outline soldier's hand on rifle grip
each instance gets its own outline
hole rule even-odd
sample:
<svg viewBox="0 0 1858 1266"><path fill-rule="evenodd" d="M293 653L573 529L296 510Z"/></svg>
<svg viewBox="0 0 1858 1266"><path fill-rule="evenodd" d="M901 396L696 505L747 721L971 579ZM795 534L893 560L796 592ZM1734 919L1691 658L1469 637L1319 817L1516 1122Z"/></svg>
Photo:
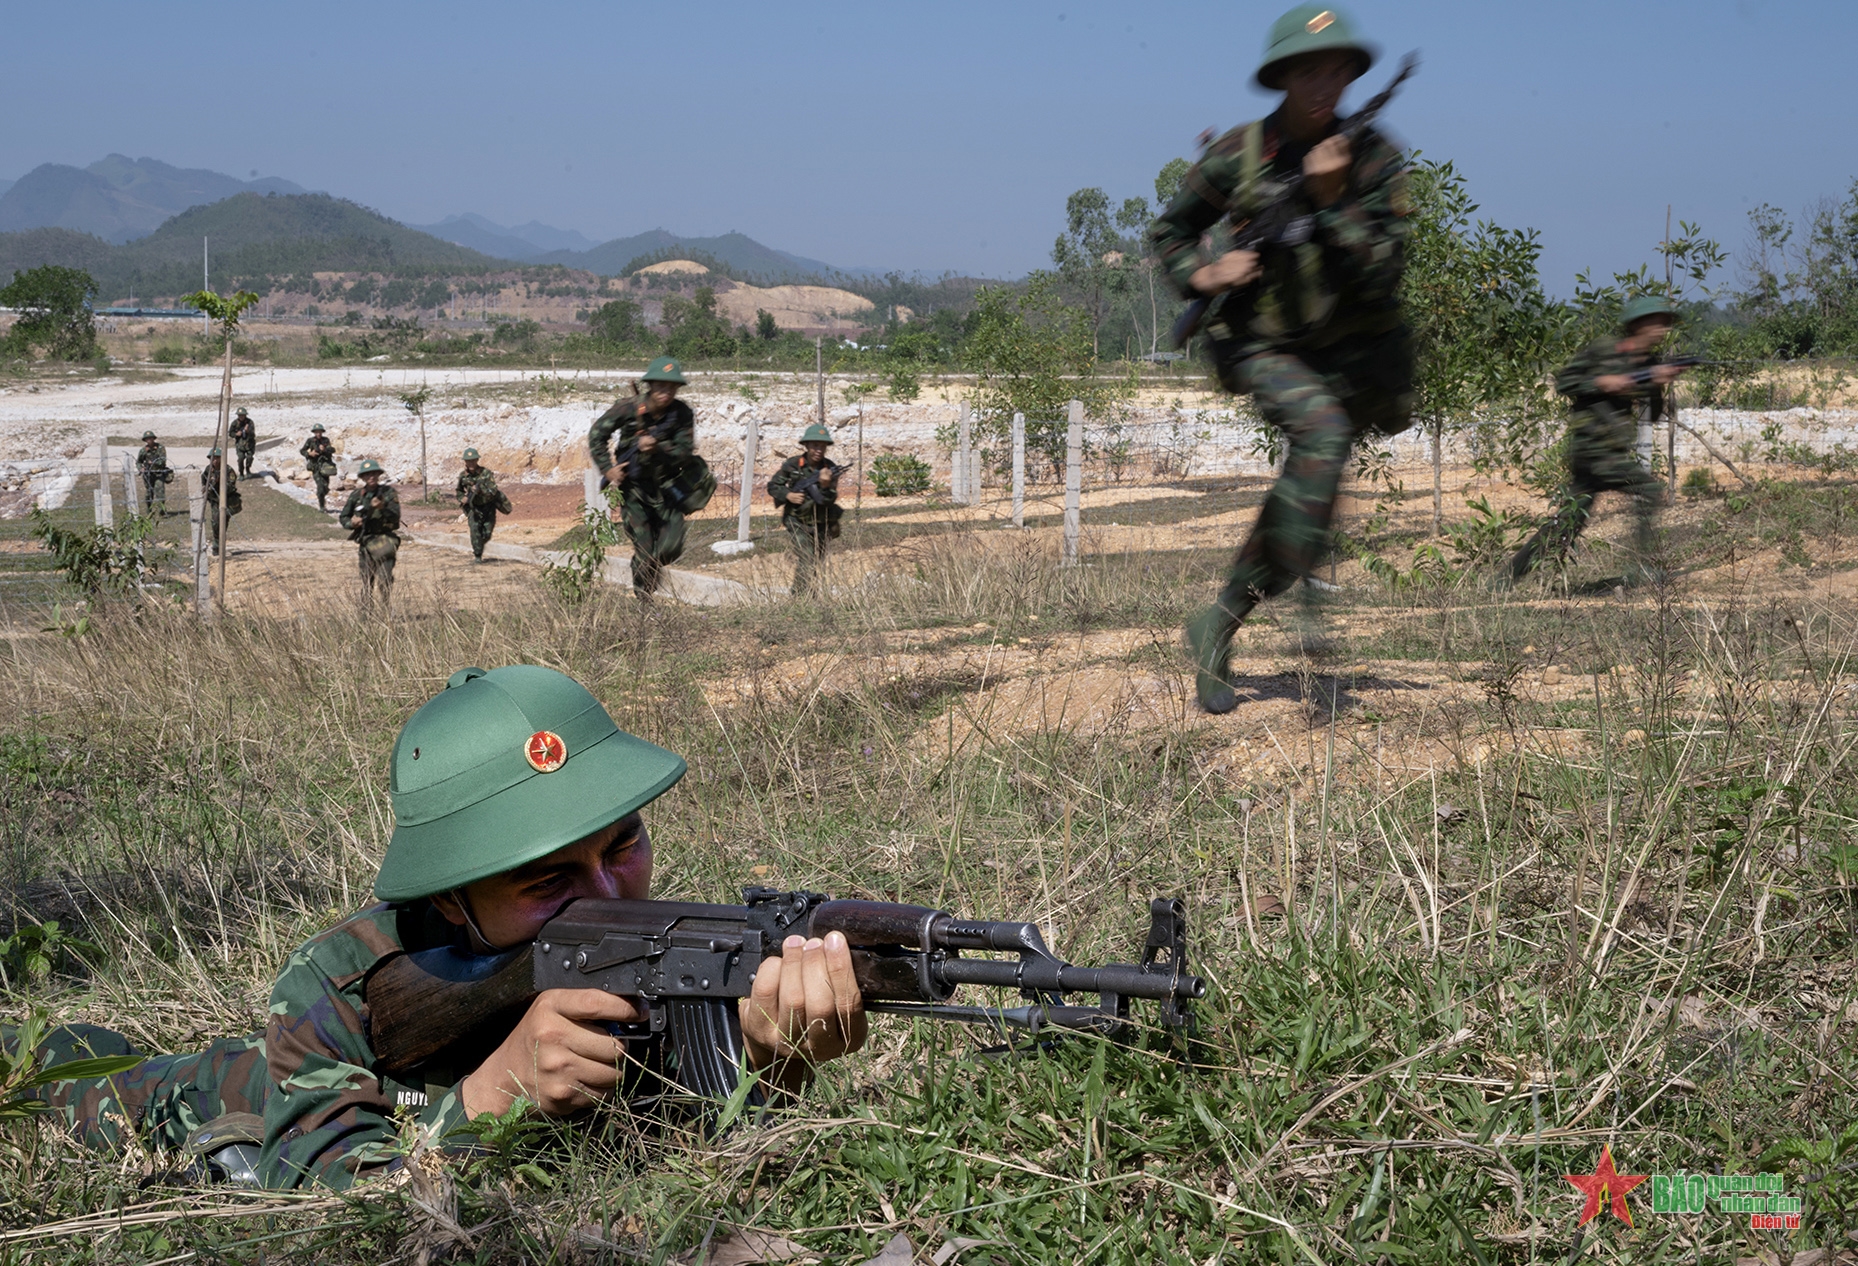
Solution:
<svg viewBox="0 0 1858 1266"><path fill-rule="evenodd" d="M806 1079L809 1067L860 1049L866 1040L867 1024L847 942L843 934L834 930L822 940L790 936L784 941L782 956L764 959L747 997L740 1004L740 1015L751 1068L769 1068L773 1084L794 1089Z"/></svg>
<svg viewBox="0 0 1858 1266"><path fill-rule="evenodd" d="M505 1112L519 1095L535 1104L544 1115L560 1118L586 1107L610 1092L619 1081L623 1042L611 1034L607 1025L637 1022L644 1017L631 1001L593 989L553 989L539 993L522 1019L502 1044L459 1085L460 1097L468 1117Z"/></svg>
<svg viewBox="0 0 1858 1266"><path fill-rule="evenodd" d="M1246 285L1256 279L1260 272L1258 252L1234 250L1227 253L1215 261L1196 270L1191 278L1192 288L1204 295L1211 295Z"/></svg>
<svg viewBox="0 0 1858 1266"><path fill-rule="evenodd" d="M649 453L655 449L658 442L655 436L648 430L639 435L637 442L639 453Z"/></svg>
<svg viewBox="0 0 1858 1266"><path fill-rule="evenodd" d="M804 493L795 491L786 494L787 501L793 504L798 505L803 504L807 499Z"/></svg>
<svg viewBox="0 0 1858 1266"><path fill-rule="evenodd" d="M1328 207L1345 193L1349 168L1352 162L1352 148L1347 137L1339 134L1328 137L1309 151L1303 162L1305 185L1315 203L1320 207Z"/></svg>

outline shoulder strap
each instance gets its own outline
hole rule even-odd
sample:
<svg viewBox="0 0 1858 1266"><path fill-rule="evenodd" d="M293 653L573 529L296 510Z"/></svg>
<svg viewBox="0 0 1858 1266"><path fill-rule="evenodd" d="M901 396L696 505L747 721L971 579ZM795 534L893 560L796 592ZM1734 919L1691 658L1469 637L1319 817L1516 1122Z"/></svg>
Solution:
<svg viewBox="0 0 1858 1266"><path fill-rule="evenodd" d="M1254 121L1246 126L1241 155L1241 174L1239 187L1235 192L1235 208L1250 213L1254 204L1254 195L1263 167L1263 121Z"/></svg>

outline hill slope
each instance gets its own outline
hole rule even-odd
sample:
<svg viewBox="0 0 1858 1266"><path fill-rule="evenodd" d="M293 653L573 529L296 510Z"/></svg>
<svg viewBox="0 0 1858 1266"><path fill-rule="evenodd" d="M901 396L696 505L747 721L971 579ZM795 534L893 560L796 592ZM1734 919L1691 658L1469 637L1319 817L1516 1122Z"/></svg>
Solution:
<svg viewBox="0 0 1858 1266"><path fill-rule="evenodd" d="M266 195L248 192L175 215L152 234L125 245L112 245L95 236L55 227L0 234L0 271L51 263L86 268L96 280L105 301L132 292L142 296L178 295L199 288L202 237L209 241L212 276L216 288L249 279L326 271L473 274L507 267L506 263L409 228L358 205L322 194Z"/></svg>
<svg viewBox="0 0 1858 1266"><path fill-rule="evenodd" d="M474 213L450 216L435 224L407 226L497 258L529 262L554 251L576 252L594 248L596 244L576 231L559 229L536 221L513 227L502 226Z"/></svg>
<svg viewBox="0 0 1858 1266"><path fill-rule="evenodd" d="M0 232L55 226L92 234L118 244L148 234L172 216L194 206L215 202L241 192L298 194L304 190L291 182L271 177L249 182L205 169L182 169L150 158L132 159L113 153L86 168L43 163L0 192Z"/></svg>
<svg viewBox="0 0 1858 1266"><path fill-rule="evenodd" d="M632 262L647 255L661 255L670 250L686 251L717 260L749 278L773 283L819 279L847 272L828 264L771 248L739 232L709 237L679 237L659 228L644 233L609 241L588 251L556 251L534 257L534 263L558 263L608 276L618 275Z"/></svg>

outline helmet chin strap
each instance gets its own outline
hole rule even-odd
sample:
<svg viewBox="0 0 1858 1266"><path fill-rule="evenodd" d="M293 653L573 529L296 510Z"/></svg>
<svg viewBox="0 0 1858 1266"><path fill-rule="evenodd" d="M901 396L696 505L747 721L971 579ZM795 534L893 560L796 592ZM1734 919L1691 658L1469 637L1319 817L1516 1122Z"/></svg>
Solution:
<svg viewBox="0 0 1858 1266"><path fill-rule="evenodd" d="M494 945L483 932L475 920L468 897L462 887L451 889L450 895L457 903L464 916L468 928L480 947L487 952L494 953L501 952L501 948Z"/></svg>

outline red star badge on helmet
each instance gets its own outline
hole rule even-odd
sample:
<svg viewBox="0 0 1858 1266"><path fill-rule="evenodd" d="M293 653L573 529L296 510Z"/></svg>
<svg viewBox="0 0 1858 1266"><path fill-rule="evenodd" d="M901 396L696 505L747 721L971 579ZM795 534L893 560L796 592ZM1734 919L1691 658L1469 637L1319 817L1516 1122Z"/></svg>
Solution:
<svg viewBox="0 0 1858 1266"><path fill-rule="evenodd" d="M559 735L550 731L543 730L534 733L525 744L524 755L530 765L539 772L548 773L558 770L565 764L568 755L565 743Z"/></svg>
<svg viewBox="0 0 1858 1266"><path fill-rule="evenodd" d="M1592 1175L1563 1175L1571 1184L1585 1194L1586 1198L1578 1225L1584 1225L1599 1214L1606 1197L1610 1192L1614 1215L1631 1227L1632 1217L1626 1195L1632 1188L1646 1181L1646 1176L1625 1176L1617 1173L1609 1147L1603 1147L1602 1157Z"/></svg>

